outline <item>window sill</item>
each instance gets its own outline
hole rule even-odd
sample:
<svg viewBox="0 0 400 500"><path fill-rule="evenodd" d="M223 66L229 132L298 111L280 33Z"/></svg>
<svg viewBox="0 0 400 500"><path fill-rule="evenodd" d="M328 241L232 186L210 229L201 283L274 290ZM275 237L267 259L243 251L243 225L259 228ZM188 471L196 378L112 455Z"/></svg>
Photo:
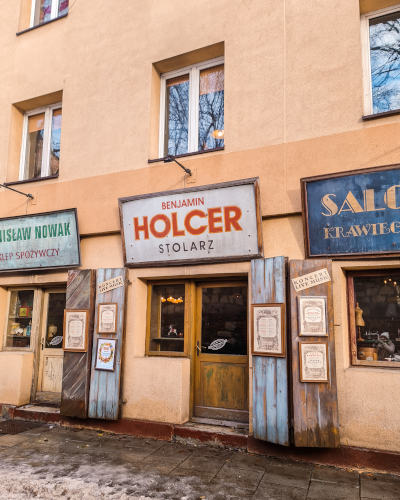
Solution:
<svg viewBox="0 0 400 500"><path fill-rule="evenodd" d="M400 114L400 109L396 110L393 110L385 112L368 115L362 116L362 120L365 121L367 121L381 118L398 115Z"/></svg>
<svg viewBox="0 0 400 500"><path fill-rule="evenodd" d="M68 13L67 13L50 20L36 26L31 27L22 31L16 33L16 36L19 36L23 34L31 31L49 24L59 20L68 16Z"/></svg>
<svg viewBox="0 0 400 500"><path fill-rule="evenodd" d="M351 365L353 367L361 366L365 367L380 368L384 368L399 369L400 367L400 363L396 362L374 361L370 361L358 360Z"/></svg>
<svg viewBox="0 0 400 500"><path fill-rule="evenodd" d="M7 186L17 185L29 183L42 181L45 180L54 179L59 177L59 174L49 176L36 178L10 182L5 182L4 185Z"/></svg>
<svg viewBox="0 0 400 500"><path fill-rule="evenodd" d="M220 151L222 151L226 148L223 146L211 149L198 151L186 153L184 154L173 156L177 159L187 157L198 155L215 152ZM152 163L164 161L164 158L159 158L157 159L150 159L149 158L148 163Z"/></svg>

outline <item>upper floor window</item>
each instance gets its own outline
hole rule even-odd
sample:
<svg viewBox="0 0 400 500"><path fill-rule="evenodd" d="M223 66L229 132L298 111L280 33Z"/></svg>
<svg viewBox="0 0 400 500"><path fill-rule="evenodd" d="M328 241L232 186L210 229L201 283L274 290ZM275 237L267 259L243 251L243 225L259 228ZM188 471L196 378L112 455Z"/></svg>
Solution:
<svg viewBox="0 0 400 500"><path fill-rule="evenodd" d="M164 157L169 154L176 156L182 154L216 148L224 146L224 59L221 57L175 71L163 74L161 78L160 147L159 157Z"/></svg>
<svg viewBox="0 0 400 500"><path fill-rule="evenodd" d="M67 13L68 11L69 0L32 0L31 27L37 26L51 20L63 15Z"/></svg>
<svg viewBox="0 0 400 500"><path fill-rule="evenodd" d="M400 5L396 7L384 9L363 15L362 20L364 49L365 93L365 111L366 115L396 110L400 110Z"/></svg>
<svg viewBox="0 0 400 500"><path fill-rule="evenodd" d="M24 120L19 180L33 179L58 174L59 170L60 149L62 110L61 103L30 111L25 114Z"/></svg>

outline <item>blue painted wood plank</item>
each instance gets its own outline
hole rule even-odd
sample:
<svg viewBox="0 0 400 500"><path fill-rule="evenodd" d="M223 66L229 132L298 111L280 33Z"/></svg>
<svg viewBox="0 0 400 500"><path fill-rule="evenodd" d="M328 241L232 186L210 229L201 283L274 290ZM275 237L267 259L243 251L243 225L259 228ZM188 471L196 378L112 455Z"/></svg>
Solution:
<svg viewBox="0 0 400 500"><path fill-rule="evenodd" d="M278 438L277 425L277 402L276 395L277 391L276 368L276 359L278 358L265 357L266 369L266 403L267 425L267 441L276 443Z"/></svg>
<svg viewBox="0 0 400 500"><path fill-rule="evenodd" d="M277 435L277 442L289 446L289 426L288 403L288 373L287 358L276 358L277 395Z"/></svg>

